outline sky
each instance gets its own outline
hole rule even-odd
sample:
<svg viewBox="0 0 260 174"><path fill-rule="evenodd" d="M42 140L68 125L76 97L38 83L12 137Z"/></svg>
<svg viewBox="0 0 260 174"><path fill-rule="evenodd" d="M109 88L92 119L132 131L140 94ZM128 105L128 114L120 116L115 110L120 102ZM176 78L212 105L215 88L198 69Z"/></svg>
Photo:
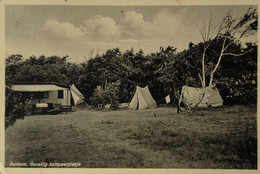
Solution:
<svg viewBox="0 0 260 174"><path fill-rule="evenodd" d="M68 55L71 62L82 62L90 57L92 51L93 55L105 53L107 49L119 48L122 52L133 48L136 53L141 49L147 54L158 51L161 47L173 46L177 48L178 52L188 48L189 42L197 43L203 41L199 31L203 23L208 21L212 12L212 20L215 25L219 23L227 11L231 9L233 16L240 17L245 13L250 6L74 6L63 6L57 5L53 6L43 5L7 5L5 9L5 15L6 57L15 54L21 54L24 58L28 58L33 55L37 57L41 55L49 56L56 55L62 57Z"/></svg>

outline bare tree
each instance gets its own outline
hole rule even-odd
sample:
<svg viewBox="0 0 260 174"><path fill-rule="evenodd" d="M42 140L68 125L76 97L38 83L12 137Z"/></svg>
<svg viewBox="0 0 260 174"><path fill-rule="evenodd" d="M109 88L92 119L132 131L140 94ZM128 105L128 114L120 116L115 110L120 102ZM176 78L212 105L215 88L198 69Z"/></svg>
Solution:
<svg viewBox="0 0 260 174"><path fill-rule="evenodd" d="M212 13L211 13L208 25L206 25L203 21L203 25L201 29L200 28L200 33L203 40L203 47L204 45L202 56L202 78L200 74L198 74L201 81L202 86L203 90L206 86L206 82L205 69L205 58L206 52L209 47L212 43L212 42L211 38L214 30L213 31L212 20Z"/></svg>
<svg viewBox="0 0 260 174"><path fill-rule="evenodd" d="M253 34L257 31L258 27L258 15L256 9L249 8L247 12L240 18L234 18L231 13L231 10L227 12L227 13L222 20L219 26L215 27L212 23L212 13L210 17L208 24L203 23L203 27L200 31L201 36L203 40L204 47L202 55L202 78L199 73L199 78L200 78L203 90L207 86L211 87L214 79L214 75L219 66L223 56L228 55L239 56L243 55L250 50L240 53L234 53L228 52L228 48L233 44L237 44L241 42L241 39ZM219 54L217 62L210 71L209 74L210 79L208 85L206 85L205 59L206 54L209 47L213 42L217 40L217 38L221 38L222 40L220 54Z"/></svg>
<svg viewBox="0 0 260 174"><path fill-rule="evenodd" d="M221 22L218 26L214 26L212 22L212 12L209 19L207 24L203 22L202 28L200 29L200 33L203 40L203 50L201 62L202 77L200 73L198 75L200 79L202 87L202 94L200 100L196 106L197 107L202 101L205 96L206 92L206 86L210 87L209 89L214 86L213 83L214 75L219 66L223 56L227 55L240 56L251 50L239 53L234 53L228 52L228 48L233 44L237 44L241 42L241 39L248 36L253 34L257 31L258 27L258 15L256 9L249 8L247 12L240 18L234 18L231 13L230 9L223 18ZM212 64L212 68L207 72L209 76L209 82L207 86L206 82L206 72L205 70L206 62L205 58L209 47L211 46L213 42L221 40L221 49L217 61L214 66L212 61L209 62ZM207 98L210 96L206 96Z"/></svg>

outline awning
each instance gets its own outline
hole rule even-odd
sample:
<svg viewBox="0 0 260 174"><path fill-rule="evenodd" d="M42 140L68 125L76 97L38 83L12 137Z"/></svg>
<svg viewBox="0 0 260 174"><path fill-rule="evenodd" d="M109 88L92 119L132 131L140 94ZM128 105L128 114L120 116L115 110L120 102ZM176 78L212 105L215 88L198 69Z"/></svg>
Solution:
<svg viewBox="0 0 260 174"><path fill-rule="evenodd" d="M43 84L41 85L12 85L12 89L13 91L26 92L39 92L50 91L63 90L67 88L60 87L56 85L47 85Z"/></svg>

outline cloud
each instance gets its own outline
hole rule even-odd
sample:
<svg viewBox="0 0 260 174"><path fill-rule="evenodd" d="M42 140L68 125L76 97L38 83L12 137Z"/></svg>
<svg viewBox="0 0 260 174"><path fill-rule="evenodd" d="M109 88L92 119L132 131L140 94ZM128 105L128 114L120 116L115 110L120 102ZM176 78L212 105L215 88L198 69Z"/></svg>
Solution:
<svg viewBox="0 0 260 174"><path fill-rule="evenodd" d="M53 36L60 38L79 40L84 41L81 43L87 42L91 42L121 44L138 44L142 41L146 40L151 42L154 41L160 43L187 43L187 46L190 41L200 39L199 34L194 34L196 28L194 27L196 23L193 17L198 17L192 13L184 8L178 11L178 12L167 9L163 9L159 11L152 17L150 21L145 20L143 14L133 11L129 11L125 12L123 17L116 22L113 18L109 17L105 17L100 15L96 15L89 18L83 21L79 27L76 27L72 24L67 22L61 23L54 20L50 20L46 21L44 25L44 29L46 30Z"/></svg>
<svg viewBox="0 0 260 174"><path fill-rule="evenodd" d="M127 44L131 43L130 44L134 43L138 43L138 40L133 39L129 39L125 40L122 39L118 41L121 43L129 43Z"/></svg>
<svg viewBox="0 0 260 174"><path fill-rule="evenodd" d="M143 15L134 11L127 11L124 15L123 19L120 20L120 33L119 38L125 40L132 40L130 39L139 40L172 40L178 38L183 38L190 37L193 32L194 28L189 27L189 19L183 18L183 16L191 15L187 11L183 10L178 14L171 11L167 9L163 9L154 15L151 21L145 21Z"/></svg>
<svg viewBox="0 0 260 174"><path fill-rule="evenodd" d="M134 11L128 11L124 14L124 18L121 20L121 24L125 25L131 30L135 30L142 29L144 22L143 15L141 13L137 13Z"/></svg>
<svg viewBox="0 0 260 174"><path fill-rule="evenodd" d="M185 15L181 15L173 12L167 9L164 9L160 11L154 16L151 24L146 26L144 33L147 33L155 38L160 39L173 40L173 39L189 37L193 32L194 34L194 29L190 25L185 22Z"/></svg>
<svg viewBox="0 0 260 174"><path fill-rule="evenodd" d="M121 18L120 25L120 30L121 28L120 34L120 38L127 40L130 39L139 39L144 37L144 29L148 22L145 21L142 14L134 11L128 11L124 13L124 16L122 20Z"/></svg>
<svg viewBox="0 0 260 174"><path fill-rule="evenodd" d="M89 38L98 39L98 40L102 39L113 38L117 38L117 37L119 33L119 27L113 19L109 17L105 17L98 15L96 15L87 20L83 21L83 27L82 25L85 35Z"/></svg>
<svg viewBox="0 0 260 174"><path fill-rule="evenodd" d="M50 36L55 37L61 39L71 39L75 40L76 39L80 39L83 35L82 30L80 28L76 28L73 24L66 22L61 23L55 20L48 20L44 23L43 27L45 31L47 31Z"/></svg>

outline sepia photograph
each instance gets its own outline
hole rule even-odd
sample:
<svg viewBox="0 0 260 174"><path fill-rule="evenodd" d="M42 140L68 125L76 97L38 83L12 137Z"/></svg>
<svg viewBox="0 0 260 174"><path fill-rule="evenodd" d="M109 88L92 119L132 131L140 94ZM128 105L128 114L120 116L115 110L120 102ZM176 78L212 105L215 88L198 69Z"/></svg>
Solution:
<svg viewBox="0 0 260 174"><path fill-rule="evenodd" d="M11 169L61 168L94 169L230 169L237 170L258 171L257 106L258 4L188 5L150 5L122 4L98 5L78 4L68 5L69 0L59 4L4 4L4 55L1 66L4 70L4 126L4 153L3 167Z"/></svg>

